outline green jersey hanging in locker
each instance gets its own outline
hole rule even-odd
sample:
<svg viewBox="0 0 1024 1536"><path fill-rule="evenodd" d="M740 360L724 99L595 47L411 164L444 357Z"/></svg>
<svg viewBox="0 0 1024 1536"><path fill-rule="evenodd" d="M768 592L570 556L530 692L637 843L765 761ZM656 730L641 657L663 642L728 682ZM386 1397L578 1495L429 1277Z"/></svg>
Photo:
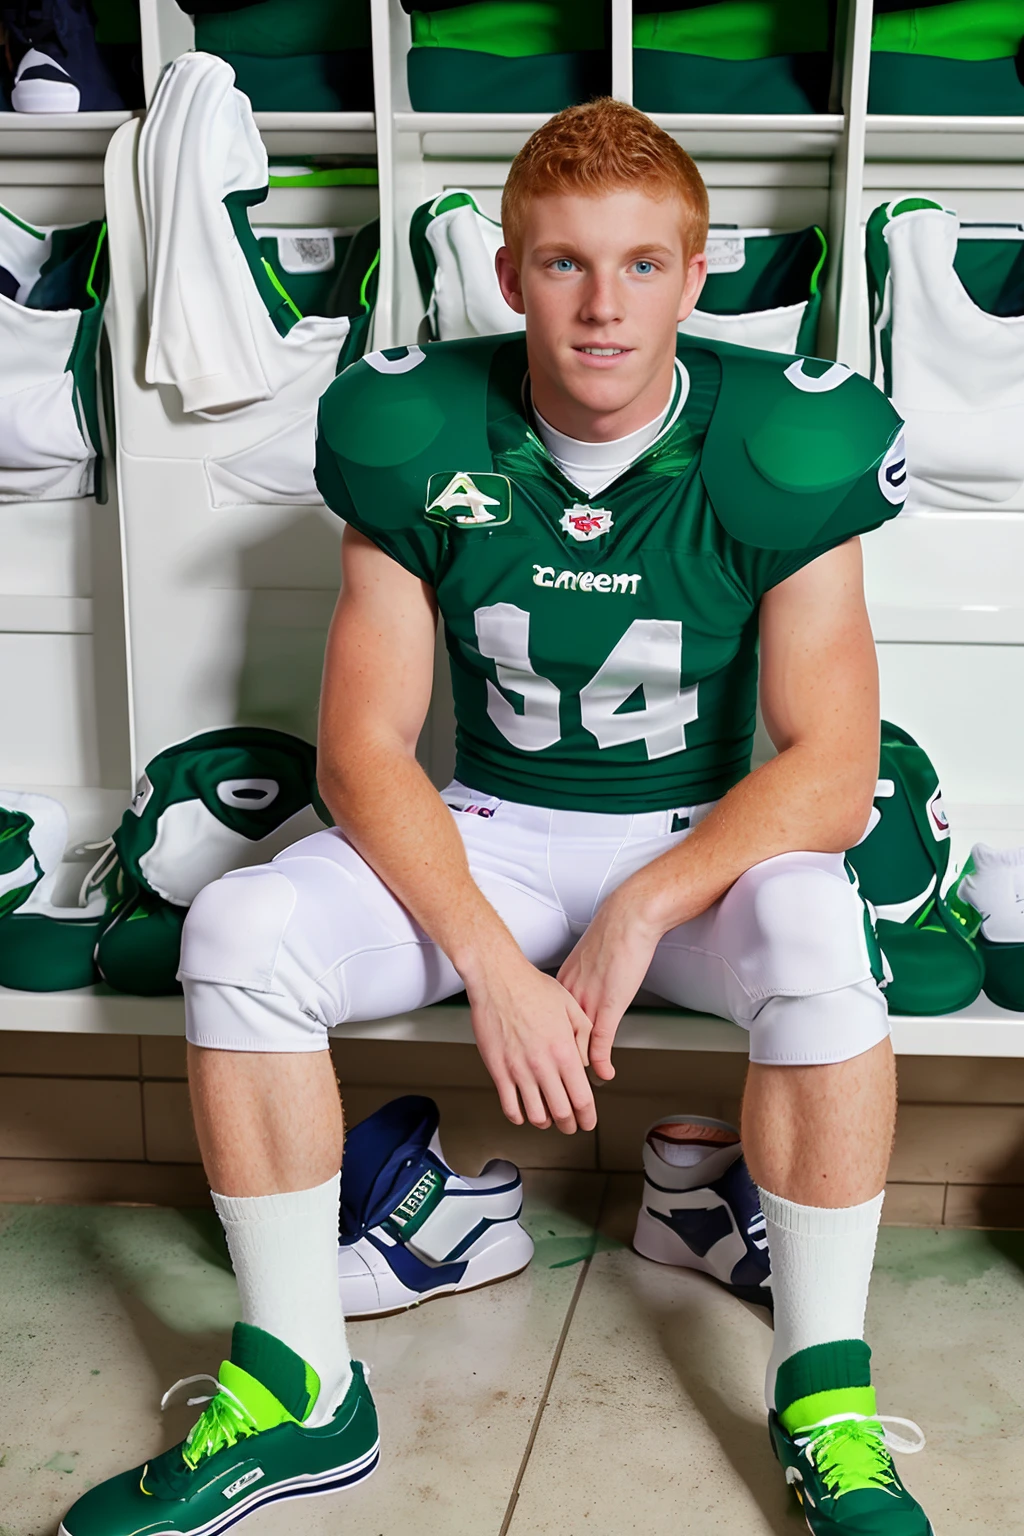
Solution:
<svg viewBox="0 0 1024 1536"><path fill-rule="evenodd" d="M543 806L634 813L715 800L748 772L755 721L758 607L762 594L828 549L896 515L905 482L899 419L882 394L843 365L789 358L686 337L678 339L675 396L660 436L627 471L592 498L561 474L531 426L524 338L499 336L375 353L344 371L320 402L316 479L328 505L436 591L450 655L457 724L456 778L480 792Z"/></svg>

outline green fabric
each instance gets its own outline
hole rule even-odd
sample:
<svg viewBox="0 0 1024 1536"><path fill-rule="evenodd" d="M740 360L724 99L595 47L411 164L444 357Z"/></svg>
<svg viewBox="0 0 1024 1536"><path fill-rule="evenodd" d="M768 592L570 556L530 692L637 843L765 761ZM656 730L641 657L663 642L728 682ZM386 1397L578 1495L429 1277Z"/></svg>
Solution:
<svg viewBox="0 0 1024 1536"><path fill-rule="evenodd" d="M877 1407L875 1389L870 1385L855 1387L843 1387L818 1391L795 1401L779 1417L787 1431L793 1434L828 1417L844 1414L857 1414L863 1417L876 1417Z"/></svg>
<svg viewBox="0 0 1024 1536"><path fill-rule="evenodd" d="M633 23L634 48L700 55L710 58L734 60L760 59L776 55L827 51L829 44L830 20L827 0L719 0L712 4L635 16Z"/></svg>
<svg viewBox="0 0 1024 1536"><path fill-rule="evenodd" d="M408 89L413 110L428 112L554 112L610 90L609 66L605 52L593 50L543 54L522 58L475 51L470 57L464 49L412 48L407 57Z"/></svg>
<svg viewBox="0 0 1024 1536"><path fill-rule="evenodd" d="M276 239L261 238L250 222L249 209L265 201L267 188L230 192L224 201L234 232L260 296L278 333L285 336L306 313L323 313L329 316L349 314L352 326L339 354L338 372L363 354L368 337L370 319L376 295L376 275L379 252L379 223L375 220L349 237L334 237L335 266L326 274L294 274L285 272L278 263ZM300 295L306 300L305 307L296 300Z"/></svg>
<svg viewBox="0 0 1024 1536"><path fill-rule="evenodd" d="M430 13L414 11L411 18L412 45L414 49L431 48L482 52L512 58L603 48L604 42L603 7L588 0L483 0L479 3Z"/></svg>
<svg viewBox="0 0 1024 1536"><path fill-rule="evenodd" d="M369 0L263 0L236 10L195 15L195 49L223 56L233 53L242 53L279 61L292 56L352 49L369 49L371 45Z"/></svg>
<svg viewBox="0 0 1024 1536"><path fill-rule="evenodd" d="M954 270L973 302L989 314L1004 317L1015 317L1024 314L1024 239L1002 239L996 237L983 239L961 238L958 242L954 263Z"/></svg>
<svg viewBox="0 0 1024 1536"><path fill-rule="evenodd" d="M405 349L392 349L358 364L336 380L321 401L315 478L329 506L437 591L451 663L457 725L457 777L482 792L545 806L617 812L670 808L718 798L748 772L755 713L758 605L764 592L852 533L877 525L896 512L879 491L877 468L897 423L890 406L861 377L840 373L839 389L812 394L795 387L783 372L790 360L682 336L677 351L691 378L685 409L649 451L591 504L561 476L522 412L526 341L518 335L431 344L409 367ZM798 453L823 466L832 484L822 493L805 465L784 461L794 483L778 491L751 462L751 444L762 461L773 458L763 430L772 423ZM831 455L819 461L815 443L827 431ZM468 498L467 477L479 493L479 517Z"/></svg>
<svg viewBox="0 0 1024 1536"><path fill-rule="evenodd" d="M90 0L96 23L95 35L97 43L102 46L113 45L138 44L141 39L139 0Z"/></svg>
<svg viewBox="0 0 1024 1536"><path fill-rule="evenodd" d="M319 1383L313 1368L279 1339L263 1330L243 1322L236 1322L232 1334L230 1367L243 1372L260 1383L282 1407L287 1415L300 1422L304 1420L315 1405L319 1390ZM272 1427L264 1422L258 1413L254 1413L260 1428ZM231 1384L222 1373L221 1378L225 1385Z"/></svg>
<svg viewBox="0 0 1024 1536"><path fill-rule="evenodd" d="M820 1393L840 1389L863 1389L871 1386L871 1350L863 1340L842 1339L836 1341L808 1347L787 1358L779 1365L775 1385L775 1400L780 1419L789 1434L796 1426L789 1422L789 1411L794 1403Z"/></svg>
<svg viewBox="0 0 1024 1536"><path fill-rule="evenodd" d="M871 58L868 111L875 114L918 115L1016 116L1024 114L1024 85L1021 80L1019 62L1011 57L974 61L931 57L911 54L875 52Z"/></svg>
<svg viewBox="0 0 1024 1536"><path fill-rule="evenodd" d="M873 16L872 49L882 52L927 55L955 60L976 61L1015 57L1024 39L1024 7L1019 0L947 0L943 3L920 6Z"/></svg>
<svg viewBox="0 0 1024 1536"><path fill-rule="evenodd" d="M26 900L42 877L43 873L31 847L30 835L33 825L32 817L25 812L0 807L0 920L12 912ZM19 874L31 859L34 872L28 880ZM13 886L8 882L17 878L21 883Z"/></svg>
<svg viewBox="0 0 1024 1536"><path fill-rule="evenodd" d="M222 49L217 52L234 70L238 89L246 95L255 111L304 111L309 112L372 111L374 102L371 52L367 49L354 48L278 57L247 52L240 49Z"/></svg>
<svg viewBox="0 0 1024 1536"><path fill-rule="evenodd" d="M103 921L60 920L40 915L14 913L0 922L0 986L32 992L54 992L89 986L97 980L93 952L103 926Z"/></svg>
<svg viewBox="0 0 1024 1536"><path fill-rule="evenodd" d="M315 786L315 748L291 735L265 727L234 726L197 735L162 752L147 765L134 798L113 837L124 875L144 890L167 899L167 892L151 885L152 853L166 833L163 823L169 811L178 805L201 804L219 824L251 842L263 839L312 802L320 808ZM230 789L232 785L246 786L251 780L274 785L273 792L246 788Z"/></svg>
<svg viewBox="0 0 1024 1536"><path fill-rule="evenodd" d="M182 989L176 977L180 959L181 937L186 911L141 891L119 902L100 934L96 951L96 963L103 980L118 991L141 996L177 995Z"/></svg>
<svg viewBox="0 0 1024 1536"><path fill-rule="evenodd" d="M746 236L744 243L744 263L738 272L711 272L700 295L699 309L704 312L726 315L739 315L807 302L807 307L801 323L796 350L802 353L813 354L821 303L821 292L827 260L827 245L822 231L815 225L803 230L767 236Z"/></svg>
<svg viewBox="0 0 1024 1536"><path fill-rule="evenodd" d="M987 997L998 1006L1017 1012L1024 1012L1024 944L999 943L988 940L980 933L977 940L979 953L984 965L984 990Z"/></svg>
<svg viewBox="0 0 1024 1536"><path fill-rule="evenodd" d="M634 101L641 109L652 112L743 113L803 113L827 111L831 74L831 57L828 53L781 56L747 60L720 59L691 54L680 54L636 48L633 55Z"/></svg>
<svg viewBox="0 0 1024 1536"><path fill-rule="evenodd" d="M981 991L984 973L980 953L949 925L941 925L937 912L930 915L928 924L921 927L878 919L876 923L878 942L892 969L893 979L885 989L890 1013L912 1015L940 1015L954 1012L972 1003Z"/></svg>
<svg viewBox="0 0 1024 1536"><path fill-rule="evenodd" d="M940 894L949 860L949 834L937 774L927 754L909 734L886 720L881 725L879 788L874 799L879 818L865 839L845 856L858 875L860 894L877 910L876 931L879 944L894 975L885 992L891 1012L914 1015L945 1014L966 1006L978 996L983 978L983 964L962 923ZM896 921L891 908L905 908Z"/></svg>

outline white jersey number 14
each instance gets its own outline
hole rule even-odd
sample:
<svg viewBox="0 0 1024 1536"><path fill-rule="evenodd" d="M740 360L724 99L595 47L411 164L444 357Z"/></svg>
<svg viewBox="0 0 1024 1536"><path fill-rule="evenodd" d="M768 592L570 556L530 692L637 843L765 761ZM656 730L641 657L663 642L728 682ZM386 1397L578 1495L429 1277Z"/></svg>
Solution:
<svg viewBox="0 0 1024 1536"><path fill-rule="evenodd" d="M646 619L633 621L592 679L580 690L581 723L603 749L644 741L648 759L664 757L686 749L685 727L698 718L698 684L681 689L682 631L679 621ZM495 662L499 687L488 680L488 716L511 745L523 751L540 751L560 741L560 692L555 684L535 671L529 657L530 613L511 603L500 603L477 609L474 616L477 641L481 654ZM623 711L621 707L641 689L644 707ZM517 712L505 693L517 694L522 701L522 713Z"/></svg>

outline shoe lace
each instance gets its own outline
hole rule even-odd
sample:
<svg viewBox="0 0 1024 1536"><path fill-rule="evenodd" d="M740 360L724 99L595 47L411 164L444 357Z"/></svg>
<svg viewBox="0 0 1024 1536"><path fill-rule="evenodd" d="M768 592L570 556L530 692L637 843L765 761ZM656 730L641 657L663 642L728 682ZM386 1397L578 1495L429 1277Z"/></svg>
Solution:
<svg viewBox="0 0 1024 1536"><path fill-rule="evenodd" d="M244 1403L215 1377L206 1373L178 1380L164 1395L161 1401L161 1410L165 1408L178 1390L196 1383L207 1382L214 1388L213 1393L187 1398L188 1406L208 1405L191 1430L182 1447L182 1458L193 1472L201 1461L222 1449L236 1444L238 1440L258 1433L258 1426Z"/></svg>
<svg viewBox="0 0 1024 1536"><path fill-rule="evenodd" d="M926 1442L923 1432L913 1421L890 1416L869 1417L852 1413L831 1417L798 1430L794 1436L795 1443L835 1498L858 1489L872 1488L887 1490L896 1480L890 1452L913 1454L922 1450ZM898 1425L912 1431L916 1438L912 1440L891 1432L888 1425Z"/></svg>

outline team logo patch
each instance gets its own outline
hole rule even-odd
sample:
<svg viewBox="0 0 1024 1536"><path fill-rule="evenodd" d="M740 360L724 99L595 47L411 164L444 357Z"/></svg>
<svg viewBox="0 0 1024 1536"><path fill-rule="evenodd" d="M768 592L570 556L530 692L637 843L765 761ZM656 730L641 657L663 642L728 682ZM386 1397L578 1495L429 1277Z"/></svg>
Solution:
<svg viewBox="0 0 1024 1536"><path fill-rule="evenodd" d="M900 505L905 501L907 493L907 472L905 439L902 431L884 457L878 469L878 483L882 494L891 505Z"/></svg>
<svg viewBox="0 0 1024 1536"><path fill-rule="evenodd" d="M511 518L511 484L505 476L488 473L448 472L431 475L428 481L425 514L430 521L461 529L488 528L509 522Z"/></svg>
<svg viewBox="0 0 1024 1536"><path fill-rule="evenodd" d="M945 811L942 799L941 788L937 788L927 802L930 827L936 840L943 840L950 837L950 827L947 815Z"/></svg>
<svg viewBox="0 0 1024 1536"><path fill-rule="evenodd" d="M591 541L601 536L613 527L613 519L611 511L575 504L570 508L566 509L560 523L561 528L577 541Z"/></svg>

